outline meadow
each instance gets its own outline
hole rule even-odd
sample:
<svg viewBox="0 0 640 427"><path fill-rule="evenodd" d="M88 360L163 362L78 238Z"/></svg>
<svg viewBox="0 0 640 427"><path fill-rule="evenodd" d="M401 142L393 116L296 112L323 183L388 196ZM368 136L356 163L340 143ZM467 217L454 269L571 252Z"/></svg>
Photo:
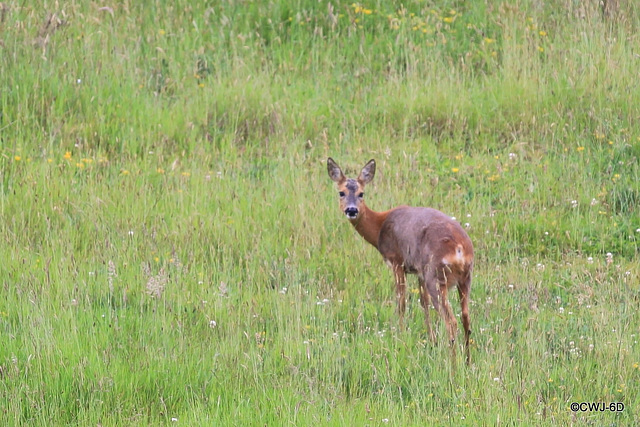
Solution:
<svg viewBox="0 0 640 427"><path fill-rule="evenodd" d="M13 426L90 425L634 425L640 417L640 165L640 7L629 1L571 1L409 0L401 4L304 0L256 1L8 1L0 3L0 424ZM326 173L326 158L331 156L353 177L371 157L377 160L376 178L367 188L367 206L378 211L402 204L435 207L460 220L474 242L476 257L471 296L472 365L464 365L459 323L458 362L452 365L443 322L437 319L439 343L428 341L415 278L411 276L405 330L398 329L392 273L338 210L337 189ZM624 410L571 411L572 402L623 403ZM460 313L456 292L450 298L455 314Z"/></svg>

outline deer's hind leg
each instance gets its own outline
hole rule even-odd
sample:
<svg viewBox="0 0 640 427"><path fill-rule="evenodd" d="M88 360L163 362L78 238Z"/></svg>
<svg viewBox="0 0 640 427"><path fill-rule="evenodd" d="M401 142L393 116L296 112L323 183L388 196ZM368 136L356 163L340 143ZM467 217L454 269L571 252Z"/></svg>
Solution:
<svg viewBox="0 0 640 427"><path fill-rule="evenodd" d="M469 299L471 284L471 273L469 273L463 282L458 284L458 291L460 299L461 309L461 314L462 320L465 336L465 348L466 362L468 366L470 363L470 351L469 347L470 343L470 336L471 332L470 327L469 304Z"/></svg>
<svg viewBox="0 0 640 427"><path fill-rule="evenodd" d="M425 272L425 280L426 286L431 298L433 306L440 315L444 321L446 326L452 351L452 356L455 364L456 349L455 351L455 338L457 330L457 323L448 299L448 290L449 284L446 278L445 271L441 272L441 278L435 269Z"/></svg>
<svg viewBox="0 0 640 427"><path fill-rule="evenodd" d="M430 312L429 314L430 306L430 302L431 298L425 281L420 274L418 277L420 293L420 299L421 305L423 309L425 317L425 321L428 334L433 343L436 343L436 336L434 331L431 325Z"/></svg>

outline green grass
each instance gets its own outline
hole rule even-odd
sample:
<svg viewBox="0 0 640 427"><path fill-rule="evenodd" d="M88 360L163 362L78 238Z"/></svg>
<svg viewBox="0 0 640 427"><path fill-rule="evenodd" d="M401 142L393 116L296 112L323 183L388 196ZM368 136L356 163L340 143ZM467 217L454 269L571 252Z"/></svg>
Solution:
<svg viewBox="0 0 640 427"><path fill-rule="evenodd" d="M0 419L3 425L633 425L640 407L640 270L638 266L640 231L640 144L638 66L640 8L621 0L618 14L605 19L597 2L408 1L400 9L381 3L295 1L177 2L5 2L0 8L0 391ZM371 157L378 161L377 177L367 192L368 206L379 211L401 204L437 207L465 224L477 250L472 295L472 365L465 368L461 354L454 370L446 344L432 345L427 338L413 277L405 331L398 331L391 275L378 253L361 239L338 211L336 191L325 170L329 155L354 175ZM624 412L571 412L570 402L624 402Z"/></svg>

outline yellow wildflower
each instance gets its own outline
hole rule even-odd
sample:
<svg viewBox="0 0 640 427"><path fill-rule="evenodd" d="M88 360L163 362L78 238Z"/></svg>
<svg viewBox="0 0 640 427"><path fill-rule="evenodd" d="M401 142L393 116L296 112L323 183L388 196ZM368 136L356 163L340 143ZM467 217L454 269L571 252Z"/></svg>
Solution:
<svg viewBox="0 0 640 427"><path fill-rule="evenodd" d="M70 151L66 151L63 157L65 158L63 159L70 160L72 156L72 155Z"/></svg>

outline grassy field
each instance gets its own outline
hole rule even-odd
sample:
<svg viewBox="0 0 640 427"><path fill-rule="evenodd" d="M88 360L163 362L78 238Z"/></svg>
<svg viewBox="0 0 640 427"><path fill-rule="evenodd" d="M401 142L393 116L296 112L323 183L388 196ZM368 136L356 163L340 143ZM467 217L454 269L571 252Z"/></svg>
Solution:
<svg viewBox="0 0 640 427"><path fill-rule="evenodd" d="M408 1L397 7L384 2L264 1L6 1L0 6L0 425L88 425L634 425L640 416L640 104L640 8L624 0L604 14L598 1ZM455 217L466 227L475 245L476 259L471 297L472 365L451 367L449 347L428 342L414 277L410 277L406 331L398 330L392 275L375 249L358 236L338 209L338 196L325 168L330 155L352 176L372 157L378 161L377 177L367 190L367 206L380 211L399 204L435 207ZM571 411L571 402L624 403L624 411ZM455 314L459 315L457 296L450 297ZM446 336L442 320L438 322L438 336Z"/></svg>

